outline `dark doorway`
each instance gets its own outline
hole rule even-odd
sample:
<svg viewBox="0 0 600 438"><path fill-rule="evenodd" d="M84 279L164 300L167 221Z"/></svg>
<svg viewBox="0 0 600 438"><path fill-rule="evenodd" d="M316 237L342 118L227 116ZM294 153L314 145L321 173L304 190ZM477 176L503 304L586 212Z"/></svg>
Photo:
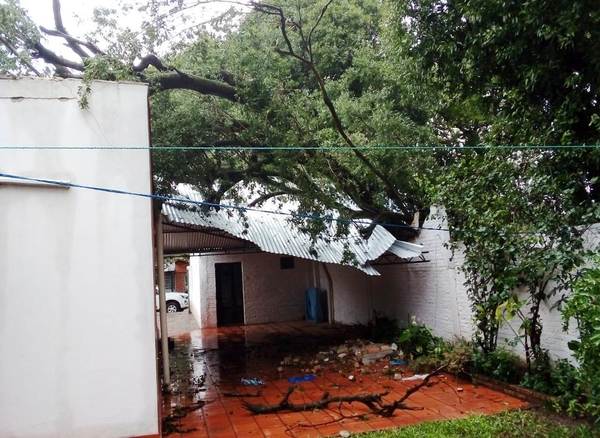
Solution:
<svg viewBox="0 0 600 438"><path fill-rule="evenodd" d="M218 326L229 325L240 325L244 323L243 299L242 282L241 263L215 263L216 287L217 317L217 322Z"/></svg>

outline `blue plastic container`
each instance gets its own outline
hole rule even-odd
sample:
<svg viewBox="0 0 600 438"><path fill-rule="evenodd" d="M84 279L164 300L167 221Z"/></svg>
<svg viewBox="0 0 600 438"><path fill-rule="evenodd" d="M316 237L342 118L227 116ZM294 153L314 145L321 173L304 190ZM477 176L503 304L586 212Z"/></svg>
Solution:
<svg viewBox="0 0 600 438"><path fill-rule="evenodd" d="M306 320L316 322L318 323L327 321L327 296L326 291L317 288L311 287L305 291L305 316Z"/></svg>

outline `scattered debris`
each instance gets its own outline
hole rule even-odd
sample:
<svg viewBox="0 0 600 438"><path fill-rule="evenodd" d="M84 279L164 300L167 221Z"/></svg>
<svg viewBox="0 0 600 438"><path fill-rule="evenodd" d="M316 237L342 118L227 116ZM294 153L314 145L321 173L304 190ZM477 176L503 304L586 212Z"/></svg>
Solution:
<svg viewBox="0 0 600 438"><path fill-rule="evenodd" d="M407 361L403 359L394 359L390 360L390 365L393 366L405 366L407 365Z"/></svg>
<svg viewBox="0 0 600 438"><path fill-rule="evenodd" d="M455 389L459 392L463 392L464 390L464 388L460 387L458 387Z"/></svg>
<svg viewBox="0 0 600 438"><path fill-rule="evenodd" d="M266 384L261 379L257 378L242 378L241 380L241 384L247 386L260 386Z"/></svg>
<svg viewBox="0 0 600 438"><path fill-rule="evenodd" d="M316 373L325 365L343 366L354 367L356 370L362 367L371 365L384 358L389 357L394 361L393 365L406 365L406 362L402 360L403 355L396 344L375 343L359 339L347 341L343 344L326 350L319 351L314 357L310 358L289 355L283 358L278 369L279 372L283 372L285 367L298 367L304 372L309 372Z"/></svg>
<svg viewBox="0 0 600 438"><path fill-rule="evenodd" d="M343 438L347 438L351 436L351 433L349 431L345 430L341 430L339 433L339 436Z"/></svg>
<svg viewBox="0 0 600 438"><path fill-rule="evenodd" d="M348 378L348 380L353 381L357 380L356 379L354 375L349 375Z"/></svg>
<svg viewBox="0 0 600 438"><path fill-rule="evenodd" d="M400 373L395 373L393 377L395 381L396 380L404 380L402 374Z"/></svg>

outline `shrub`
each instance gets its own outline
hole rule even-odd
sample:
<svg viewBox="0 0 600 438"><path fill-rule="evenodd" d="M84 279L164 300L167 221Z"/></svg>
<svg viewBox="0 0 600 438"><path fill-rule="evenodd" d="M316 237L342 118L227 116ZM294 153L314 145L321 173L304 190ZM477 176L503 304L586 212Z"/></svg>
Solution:
<svg viewBox="0 0 600 438"><path fill-rule="evenodd" d="M600 309L600 255L596 255L593 266L583 271L580 277L573 286L571 295L563 308L563 322L567 329L572 318L576 321L580 336L579 340L568 344L579 364L577 375L578 386L581 390L581 396L573 398L568 404L566 410L571 413L579 413L590 416L600 422L600 359Z"/></svg>
<svg viewBox="0 0 600 438"><path fill-rule="evenodd" d="M472 365L473 371L479 373L490 376L496 379L510 383L519 383L523 377L525 368L522 360L514 353L504 348L500 347L493 352L485 353L476 350L473 355L473 361Z"/></svg>
<svg viewBox="0 0 600 438"><path fill-rule="evenodd" d="M536 364L536 372L531 373L527 372L520 383L522 386L550 395L571 398L577 390L577 376L578 372L576 368L565 359L559 360L552 364L549 361L544 370L541 364Z"/></svg>
<svg viewBox="0 0 600 438"><path fill-rule="evenodd" d="M441 354L444 343L442 339L433 335L430 329L423 325L419 325L413 320L406 328L401 331L400 335L396 338L396 342L400 347L403 352L408 359L414 359L420 356L425 356L435 352Z"/></svg>
<svg viewBox="0 0 600 438"><path fill-rule="evenodd" d="M472 361L473 347L470 343L464 340L458 340L451 343L440 343L436 349L431 353L427 355L421 356L412 361L410 365L413 370L420 373L429 372L443 365L447 365L446 371L456 374L468 373Z"/></svg>

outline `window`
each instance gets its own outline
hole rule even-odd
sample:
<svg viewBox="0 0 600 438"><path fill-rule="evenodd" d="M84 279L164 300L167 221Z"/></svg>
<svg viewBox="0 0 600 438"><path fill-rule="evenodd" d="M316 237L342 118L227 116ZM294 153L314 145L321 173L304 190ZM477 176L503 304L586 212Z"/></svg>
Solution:
<svg viewBox="0 0 600 438"><path fill-rule="evenodd" d="M175 272L173 271L168 271L164 273L165 285L165 291L174 291L175 287Z"/></svg>
<svg viewBox="0 0 600 438"><path fill-rule="evenodd" d="M294 258L292 257L281 257L280 260L280 267L282 270L285 269L293 269L294 267Z"/></svg>

